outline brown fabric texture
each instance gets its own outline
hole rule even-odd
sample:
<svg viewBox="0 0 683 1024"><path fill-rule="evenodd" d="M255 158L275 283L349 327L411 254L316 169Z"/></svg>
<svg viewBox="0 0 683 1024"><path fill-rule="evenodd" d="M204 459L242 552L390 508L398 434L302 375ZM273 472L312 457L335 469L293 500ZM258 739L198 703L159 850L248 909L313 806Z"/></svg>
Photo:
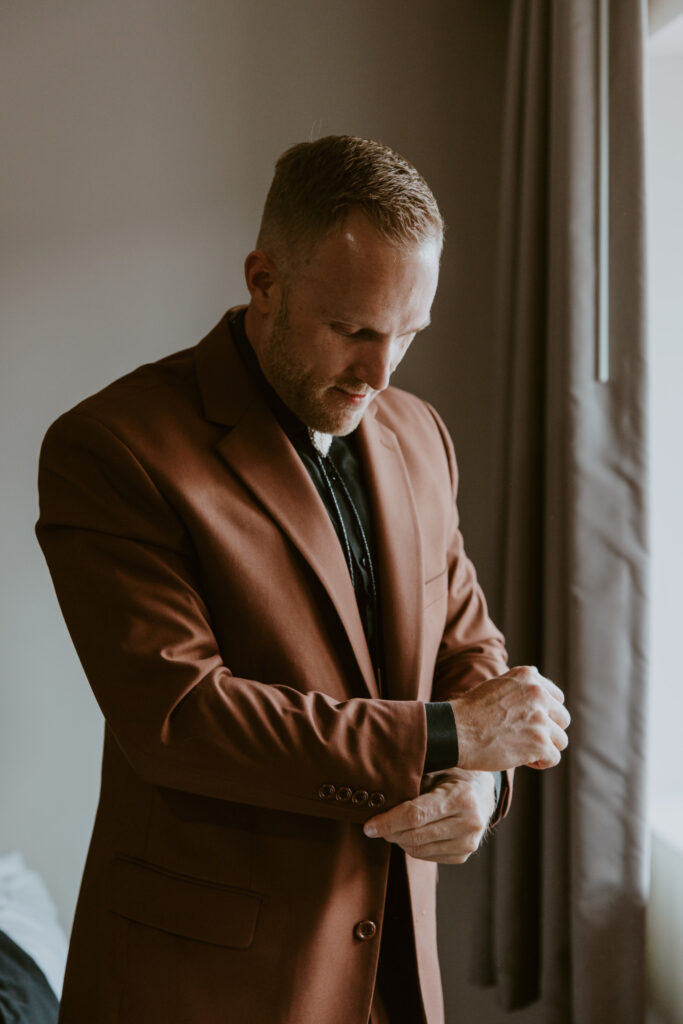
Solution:
<svg viewBox="0 0 683 1024"><path fill-rule="evenodd" d="M39 537L74 644L106 721L101 798L73 927L60 1024L164 1021L168 1024L232 1020L340 1024L369 1018L383 921L390 844L365 839L362 821L419 793L426 745L425 700L442 698L505 670L505 652L463 548L455 502L457 475L452 447L439 417L422 401L392 388L376 401L359 429L359 445L375 515L388 699L380 699L347 566L329 517L299 457L243 370L224 319L199 345L124 377L60 418L47 433L41 456ZM436 865L408 859L398 919L406 921L427 1024L443 1024L435 922Z"/></svg>
<svg viewBox="0 0 683 1024"><path fill-rule="evenodd" d="M644 712L646 679L647 507L643 169L643 4L635 0L609 5L609 281L600 281L597 246L600 199L598 168L599 52L599 5L588 0L563 0L546 4L517 0L511 4L500 213L499 298L496 360L507 397L506 464L502 492L502 624L513 663L533 663L564 687L572 717L569 748L559 769L539 775L523 768L516 775L514 812L478 858L479 907L474 917L475 945L471 978L480 984L495 985L500 1003L509 1010L541 999L547 1024L638 1024L643 1018L644 814ZM609 286L610 380L595 379L600 284Z"/></svg>

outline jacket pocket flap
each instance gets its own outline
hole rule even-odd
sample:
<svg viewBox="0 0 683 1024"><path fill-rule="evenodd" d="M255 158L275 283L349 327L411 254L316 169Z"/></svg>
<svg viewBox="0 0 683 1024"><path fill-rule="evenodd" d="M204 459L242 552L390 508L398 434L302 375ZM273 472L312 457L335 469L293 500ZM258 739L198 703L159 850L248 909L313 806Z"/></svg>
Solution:
<svg viewBox="0 0 683 1024"><path fill-rule="evenodd" d="M114 862L109 901L109 910L138 923L195 940L240 949L248 948L253 940L262 897L257 893L188 877L133 858L118 857Z"/></svg>

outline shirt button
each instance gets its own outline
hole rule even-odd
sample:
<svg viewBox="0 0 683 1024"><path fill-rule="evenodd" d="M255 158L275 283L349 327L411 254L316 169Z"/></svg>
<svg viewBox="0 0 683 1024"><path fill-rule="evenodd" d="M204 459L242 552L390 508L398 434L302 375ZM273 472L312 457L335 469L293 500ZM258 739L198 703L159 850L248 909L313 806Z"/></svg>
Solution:
<svg viewBox="0 0 683 1024"><path fill-rule="evenodd" d="M368 803L370 807L379 807L383 805L385 801L385 795L380 792L374 792L370 795Z"/></svg>
<svg viewBox="0 0 683 1024"><path fill-rule="evenodd" d="M366 941L375 937L377 930L375 922L368 920L364 920L356 923L354 930L354 934L357 939L361 941Z"/></svg>
<svg viewBox="0 0 683 1024"><path fill-rule="evenodd" d="M362 555L360 560L361 566L366 569L367 569L368 564L368 560L366 555Z"/></svg>
<svg viewBox="0 0 683 1024"><path fill-rule="evenodd" d="M331 799L335 796L336 788L332 783L323 783L319 788L318 793L318 797L324 800Z"/></svg>
<svg viewBox="0 0 683 1024"><path fill-rule="evenodd" d="M340 786L336 792L336 800L340 802L345 802L351 799L352 795L352 789L348 786Z"/></svg>

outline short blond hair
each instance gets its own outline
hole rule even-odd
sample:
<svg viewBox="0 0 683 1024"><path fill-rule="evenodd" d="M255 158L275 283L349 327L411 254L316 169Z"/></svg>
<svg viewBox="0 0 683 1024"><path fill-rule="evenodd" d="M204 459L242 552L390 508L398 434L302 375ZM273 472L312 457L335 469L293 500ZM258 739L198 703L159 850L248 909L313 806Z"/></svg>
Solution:
<svg viewBox="0 0 683 1024"><path fill-rule="evenodd" d="M351 210L360 210L386 239L402 248L432 240L443 243L444 223L435 199L427 183L411 164L390 148L376 141L343 135L330 135L314 141L297 144L284 152L276 162L274 177L265 202L257 244L258 248L292 261L306 259L316 245L335 227L341 225Z"/></svg>

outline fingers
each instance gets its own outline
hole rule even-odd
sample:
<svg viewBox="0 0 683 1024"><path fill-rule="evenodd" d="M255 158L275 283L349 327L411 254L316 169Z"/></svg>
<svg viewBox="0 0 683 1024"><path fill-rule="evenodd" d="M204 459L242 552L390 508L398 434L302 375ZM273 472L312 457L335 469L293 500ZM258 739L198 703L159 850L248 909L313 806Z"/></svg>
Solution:
<svg viewBox="0 0 683 1024"><path fill-rule="evenodd" d="M462 863L479 848L481 841L487 830L488 820L476 813L454 815L437 819L421 826L393 832L382 831L381 838L398 846L413 858L441 863Z"/></svg>
<svg viewBox="0 0 683 1024"><path fill-rule="evenodd" d="M560 752L554 747L549 750L547 754L537 760L528 762L525 766L538 770L543 770L554 767L560 762L561 758Z"/></svg>
<svg viewBox="0 0 683 1024"><path fill-rule="evenodd" d="M434 788L419 796L367 821L364 827L365 835L374 838L381 838L398 845L414 858L460 863L476 850L487 828L495 803L495 790L491 776L487 773L469 773L455 769L436 780Z"/></svg>
<svg viewBox="0 0 683 1024"><path fill-rule="evenodd" d="M435 789L412 800L406 801L386 812L377 815L365 822L364 831L367 836L374 838L378 837L387 838L423 828L431 822L437 821L448 813L442 807Z"/></svg>
<svg viewBox="0 0 683 1024"><path fill-rule="evenodd" d="M460 765L469 769L501 770L531 763L537 767L551 767L558 763L560 752L566 748L568 742L565 730L570 724L570 716L564 705L564 695L557 685L543 676L532 666L519 666L464 693L452 701L460 743Z"/></svg>
<svg viewBox="0 0 683 1024"><path fill-rule="evenodd" d="M541 674L535 666L518 666L510 669L507 675L517 678L524 682L535 683L539 683L555 701L564 704L565 698L563 691L551 680Z"/></svg>
<svg viewBox="0 0 683 1024"><path fill-rule="evenodd" d="M535 753L532 758L526 762L526 766L538 769L544 769L556 766L561 761L561 752L568 746L568 738L565 732L554 723L549 717L539 728L538 741L536 745Z"/></svg>
<svg viewBox="0 0 683 1024"><path fill-rule="evenodd" d="M478 850L481 844L482 834L457 842L452 839L443 840L413 848L405 846L401 841L397 843L408 855L416 859L445 864L461 864L467 861L470 856Z"/></svg>
<svg viewBox="0 0 683 1024"><path fill-rule="evenodd" d="M417 828L391 832L384 832L378 837L397 845L414 858L442 862L462 863L478 848L487 828L487 821L475 814L471 816L455 815L451 817L442 818Z"/></svg>
<svg viewBox="0 0 683 1024"><path fill-rule="evenodd" d="M526 707L526 720L529 727L528 738L528 756L525 763L537 768L551 768L559 763L561 752L565 750L568 743L566 731L572 718L564 705L564 693L552 680L542 676L538 669L532 666L521 666L510 670L508 675L518 683L526 684L523 688L521 698ZM520 720L517 724L518 728L524 723ZM517 734L521 735L521 728Z"/></svg>
<svg viewBox="0 0 683 1024"><path fill-rule="evenodd" d="M565 699L564 692L551 681L534 670L535 675L532 682L540 683L547 695L546 702L546 710L549 717L563 730L569 726L571 717L564 703ZM564 746L560 747L562 750L566 746L566 741Z"/></svg>
<svg viewBox="0 0 683 1024"><path fill-rule="evenodd" d="M549 739L558 752L564 750L568 744L568 738L563 728L561 728L551 719L548 724L548 729Z"/></svg>
<svg viewBox="0 0 683 1024"><path fill-rule="evenodd" d="M547 712L550 718L563 730L567 729L571 721L571 717L565 706L554 702L548 707Z"/></svg>
<svg viewBox="0 0 683 1024"><path fill-rule="evenodd" d="M549 737L554 746L560 751L565 749L568 744L568 738L564 732L568 727L571 721L571 717L564 703L565 699L563 691L553 682L540 674L536 668L522 667L522 673L530 673L531 675L528 681L541 684L548 696L546 703L546 712L550 720ZM559 725L559 729L553 727ZM512 670L518 672L521 670Z"/></svg>
<svg viewBox="0 0 683 1024"><path fill-rule="evenodd" d="M561 729L566 729L570 725L571 717L565 706L565 696L562 690L551 680L541 675L534 666L522 666L511 669L507 675L519 681L541 689L540 697L549 717L559 725Z"/></svg>

